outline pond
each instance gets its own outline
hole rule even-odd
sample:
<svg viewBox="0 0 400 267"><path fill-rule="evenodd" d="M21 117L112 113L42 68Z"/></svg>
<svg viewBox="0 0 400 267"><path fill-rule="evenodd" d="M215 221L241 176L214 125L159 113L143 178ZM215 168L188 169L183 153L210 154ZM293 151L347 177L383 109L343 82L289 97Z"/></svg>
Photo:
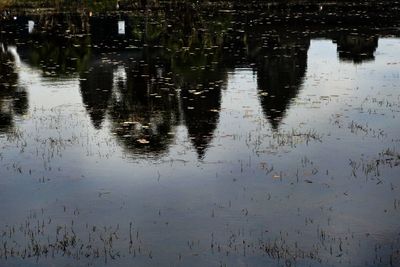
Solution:
<svg viewBox="0 0 400 267"><path fill-rule="evenodd" d="M11 12L1 21L0 50L0 228L0 266L398 266L400 262L400 35L399 20L373 18L374 11L363 10L357 21L341 14L332 6L310 6L304 9L279 7L263 10L197 9L192 5L182 5L174 9L100 13L34 12Z"/></svg>

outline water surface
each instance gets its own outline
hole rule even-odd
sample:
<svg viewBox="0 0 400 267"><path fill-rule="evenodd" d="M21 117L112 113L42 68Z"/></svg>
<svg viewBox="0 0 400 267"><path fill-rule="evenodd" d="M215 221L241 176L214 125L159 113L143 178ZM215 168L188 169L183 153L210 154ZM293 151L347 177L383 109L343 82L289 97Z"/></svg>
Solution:
<svg viewBox="0 0 400 267"><path fill-rule="evenodd" d="M310 23L295 15L282 21L273 13L258 17L252 12L197 12L187 9L178 16L165 12L109 14L105 15L72 14L22 15L3 23L0 44L0 232L0 266L370 266L397 266L400 262L400 186L399 175L400 153L400 75L399 30L390 24L372 28L367 23L338 25ZM329 16L320 16L320 20L329 22Z"/></svg>

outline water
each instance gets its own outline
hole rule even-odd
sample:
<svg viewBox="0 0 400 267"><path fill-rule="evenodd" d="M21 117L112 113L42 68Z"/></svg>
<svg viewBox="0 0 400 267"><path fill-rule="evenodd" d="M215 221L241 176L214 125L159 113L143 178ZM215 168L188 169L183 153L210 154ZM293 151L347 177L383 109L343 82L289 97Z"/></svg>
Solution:
<svg viewBox="0 0 400 267"><path fill-rule="evenodd" d="M0 78L0 266L11 266L244 266L397 266L400 262L400 196L399 192L400 136L400 75L399 32L394 22L370 28L369 19L359 24L315 24L293 14L279 22L274 15L255 16L253 12L196 12L188 8L178 16L164 12L82 15L48 14L44 16L18 14L2 24ZM315 19L329 22L329 18L324 15ZM120 21L124 21L124 35L120 31Z"/></svg>

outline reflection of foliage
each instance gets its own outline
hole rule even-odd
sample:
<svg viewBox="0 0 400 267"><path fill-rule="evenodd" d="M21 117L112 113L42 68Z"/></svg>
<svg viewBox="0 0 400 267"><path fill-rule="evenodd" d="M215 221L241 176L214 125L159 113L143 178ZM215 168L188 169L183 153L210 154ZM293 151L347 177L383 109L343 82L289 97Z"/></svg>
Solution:
<svg viewBox="0 0 400 267"><path fill-rule="evenodd" d="M208 49L220 45L223 39L223 35L229 26L231 21L231 15L223 15L213 12L202 12L196 9L191 4L181 4L176 6L173 11L147 11L138 13L134 15L130 15L129 19L132 26L132 34L135 40L138 40L149 45L160 46L165 48L173 54L182 52L185 53L189 51L193 52L196 49Z"/></svg>
<svg viewBox="0 0 400 267"><path fill-rule="evenodd" d="M336 42L337 42L339 58L344 61L351 61L354 63L358 64L363 62L368 61L374 60L374 53L378 45L378 37L374 36L366 36L359 34L351 34L353 35L347 34L349 35L342 35L337 38Z"/></svg>
<svg viewBox="0 0 400 267"><path fill-rule="evenodd" d="M83 6L84 6L87 8L89 8L94 11L99 11L114 10L116 6L116 1L114 0L103 0L99 1L95 0L85 0L81 2L83 2Z"/></svg>
<svg viewBox="0 0 400 267"><path fill-rule="evenodd" d="M202 13L195 9L190 5L181 5L179 10L174 14L165 14L170 19L167 23L163 39L163 44L166 49L167 60L171 60L171 69L176 76L184 77L185 80L197 81L201 81L205 78L208 79L210 74L212 75L217 72L211 71L221 62L221 50L224 40L223 36L230 24L231 20L231 16L218 16L211 12Z"/></svg>
<svg viewBox="0 0 400 267"><path fill-rule="evenodd" d="M163 13L154 11L155 12L146 11L143 15L143 13L136 14L129 17L130 22L132 26L132 34L134 39L142 43L151 44L155 45L161 43L161 38L164 33L165 21L165 17Z"/></svg>
<svg viewBox="0 0 400 267"><path fill-rule="evenodd" d="M69 5L76 4L77 1L56 0L7 0L8 4L8 6L17 7L28 7L32 8L45 7L55 7L59 8L63 6L66 2Z"/></svg>
<svg viewBox="0 0 400 267"><path fill-rule="evenodd" d="M165 39L167 48L174 52L182 52L190 50L211 48L221 44L223 39L222 37L227 28L229 27L231 20L231 16L218 16L211 12L202 13L199 11L195 10L189 5L182 5L180 8L185 10L178 10L177 15L169 14L167 12L167 16L171 16L171 22L169 22L172 26L167 28L166 38Z"/></svg>
<svg viewBox="0 0 400 267"><path fill-rule="evenodd" d="M24 115L27 111L28 107L28 103L26 91L22 88L18 88L18 75L15 68L15 64L13 55L2 46L0 53L0 131L8 131L12 127L14 115Z"/></svg>
<svg viewBox="0 0 400 267"><path fill-rule="evenodd" d="M44 75L48 76L59 75L63 75L75 72L81 72L87 69L89 60L91 55L91 49L88 47L89 41L88 37L81 39L59 39L51 38L51 40L42 39L38 44L30 45L28 49L28 63L44 70Z"/></svg>
<svg viewBox="0 0 400 267"><path fill-rule="evenodd" d="M46 8L69 9L72 9L82 7L90 8L95 11L99 11L114 10L116 5L116 0L103 0L99 1L93 0L1 0L0 9L2 4L4 8L8 6L17 7L22 7L37 8L41 7Z"/></svg>

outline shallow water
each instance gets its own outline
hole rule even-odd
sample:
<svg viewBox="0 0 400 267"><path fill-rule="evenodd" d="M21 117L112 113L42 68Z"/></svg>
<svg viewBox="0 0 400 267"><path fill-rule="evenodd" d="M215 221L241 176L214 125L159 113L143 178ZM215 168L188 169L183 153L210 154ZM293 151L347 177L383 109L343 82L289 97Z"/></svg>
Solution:
<svg viewBox="0 0 400 267"><path fill-rule="evenodd" d="M400 262L400 165L400 52L399 29L387 26L371 30L359 25L342 27L301 24L288 28L286 23L257 21L252 16L221 11L204 23L204 14L185 13L176 18L167 14L126 14L122 16L98 16L76 19L17 16L17 27L10 21L3 25L1 40L0 113L0 266L10 266L250 266L397 266ZM193 30L181 21L188 21L199 28ZM123 20L126 32L117 34ZM28 20L35 21L33 31L29 26ZM67 25L56 24L58 19Z"/></svg>

